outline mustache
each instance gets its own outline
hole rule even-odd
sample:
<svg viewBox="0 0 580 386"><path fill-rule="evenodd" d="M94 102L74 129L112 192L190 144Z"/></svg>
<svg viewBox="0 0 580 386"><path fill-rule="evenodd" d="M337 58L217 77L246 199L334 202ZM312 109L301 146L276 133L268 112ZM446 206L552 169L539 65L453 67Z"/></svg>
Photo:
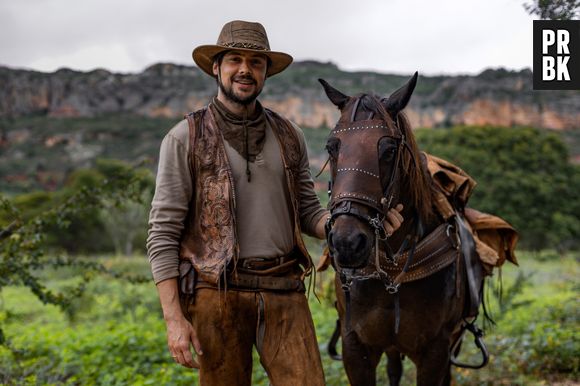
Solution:
<svg viewBox="0 0 580 386"><path fill-rule="evenodd" d="M255 84L257 83L255 79L255 78L250 75L241 75L239 76L235 76L231 79L234 81L250 81L254 83Z"/></svg>

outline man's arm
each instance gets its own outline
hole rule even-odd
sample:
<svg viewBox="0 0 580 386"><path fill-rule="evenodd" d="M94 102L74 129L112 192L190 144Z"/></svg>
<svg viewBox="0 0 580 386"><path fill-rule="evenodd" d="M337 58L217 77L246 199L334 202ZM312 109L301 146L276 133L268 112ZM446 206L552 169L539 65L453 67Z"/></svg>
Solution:
<svg viewBox="0 0 580 386"><path fill-rule="evenodd" d="M201 348L195 332L190 324L185 318L180 306L178 289L179 243L189 209L193 188L191 162L189 155L188 138L188 123L184 120L177 124L164 139L161 145L155 191L149 221L150 228L147 243L148 254L154 279L157 287L167 329L167 336L169 349L176 362L187 367L199 367L198 363L193 359L189 344L193 344L195 350L201 355Z"/></svg>

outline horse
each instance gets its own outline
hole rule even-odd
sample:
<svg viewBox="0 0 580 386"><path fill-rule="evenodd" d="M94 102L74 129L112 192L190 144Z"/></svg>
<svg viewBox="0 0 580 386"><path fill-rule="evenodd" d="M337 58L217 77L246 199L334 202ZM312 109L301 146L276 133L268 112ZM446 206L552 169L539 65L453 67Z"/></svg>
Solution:
<svg viewBox="0 0 580 386"><path fill-rule="evenodd" d="M406 355L417 367L416 385L449 385L451 381L450 366L466 326L466 310L471 296L465 277L472 260L464 259L466 248L460 247L461 242L468 244L460 217L454 222L445 222L434 210L431 182L409 123L403 111L410 99L419 76L416 72L407 83L386 98L368 93L350 97L319 78L329 100L340 109L340 118L328 138L326 146L329 155L331 180L329 208L331 214L326 223L327 243L334 268L343 362L350 384L355 385L376 385L376 369L382 355L388 356L387 373L391 385L399 385L402 374L402 360ZM402 202L404 222L394 234L387 234L383 225L385 213ZM476 280L475 295L481 294L482 283Z"/></svg>

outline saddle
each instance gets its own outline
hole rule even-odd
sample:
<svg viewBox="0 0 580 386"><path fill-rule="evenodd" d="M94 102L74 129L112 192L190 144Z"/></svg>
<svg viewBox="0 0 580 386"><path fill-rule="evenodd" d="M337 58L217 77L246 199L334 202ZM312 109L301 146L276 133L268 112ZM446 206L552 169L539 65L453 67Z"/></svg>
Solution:
<svg viewBox="0 0 580 386"><path fill-rule="evenodd" d="M456 232L463 258L459 262L467 279L468 299L465 308L465 316L476 316L481 303L483 276L492 275L494 267L500 267L507 260L517 265L517 261L514 251L519 236L511 225L499 217L467 207L467 203L476 184L475 180L456 165L435 156L422 152L422 161L432 181L432 196L436 211L445 222L442 226L452 224ZM404 276L403 282L421 279L452 263L455 259L451 253L453 248L444 233L439 237L434 236L437 232L441 233L441 226L419 244L429 259L416 259L424 264L421 266L417 264ZM332 263L327 248L317 266L317 271L323 271ZM400 275L402 263L386 268L394 276Z"/></svg>
<svg viewBox="0 0 580 386"><path fill-rule="evenodd" d="M481 212L475 209L467 207L467 202L476 184L475 180L454 164L427 153L423 153L423 160L431 177L433 184L432 194L437 211L446 222L459 213L466 221L465 225L473 237L477 254L483 266L486 275L491 275L494 267L501 267L507 260L516 265L518 264L514 251L518 240L518 233L509 223L497 216Z"/></svg>

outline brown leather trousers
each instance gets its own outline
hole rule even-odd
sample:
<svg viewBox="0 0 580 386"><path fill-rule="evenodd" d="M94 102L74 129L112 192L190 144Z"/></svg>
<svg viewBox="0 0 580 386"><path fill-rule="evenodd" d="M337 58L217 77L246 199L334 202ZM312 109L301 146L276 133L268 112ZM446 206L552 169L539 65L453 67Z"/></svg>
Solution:
<svg viewBox="0 0 580 386"><path fill-rule="evenodd" d="M229 289L197 288L194 302L188 306L189 317L200 341L204 354L197 357L200 364L200 385L205 386L230 385L251 386L252 366L252 348L256 347L261 363L273 386L294 386L298 385L321 386L325 384L320 355L308 303L304 293L293 291L248 291Z"/></svg>

